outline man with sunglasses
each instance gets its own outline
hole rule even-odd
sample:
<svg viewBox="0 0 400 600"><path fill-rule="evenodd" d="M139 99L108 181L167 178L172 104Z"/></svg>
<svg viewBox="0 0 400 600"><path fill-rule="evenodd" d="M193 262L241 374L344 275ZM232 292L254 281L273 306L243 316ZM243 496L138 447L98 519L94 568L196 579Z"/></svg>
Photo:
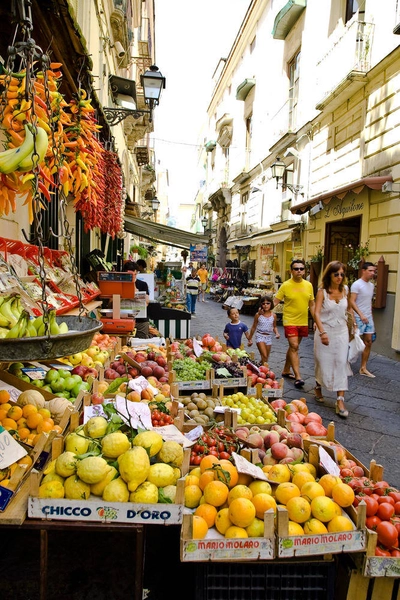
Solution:
<svg viewBox="0 0 400 600"><path fill-rule="evenodd" d="M357 327L364 342L365 348L361 357L361 364L359 374L371 378L375 378L375 376L367 370L367 362L369 358L375 329L372 312L372 301L374 293L374 285L371 280L375 277L376 272L376 268L372 262L364 262L362 266L362 276L352 284L350 291L350 302L355 314L355 319Z"/></svg>
<svg viewBox="0 0 400 600"><path fill-rule="evenodd" d="M302 338L308 337L308 325L309 311L314 318L314 293L312 284L304 279L305 269L305 262L301 259L293 259L290 266L291 272L291 278L283 283L274 297L274 306L283 300L283 322L286 339L287 338L289 346L287 351L285 364L282 372L282 376L295 380L294 384L296 388L300 389L304 386L304 382L301 377L300 372L299 349Z"/></svg>

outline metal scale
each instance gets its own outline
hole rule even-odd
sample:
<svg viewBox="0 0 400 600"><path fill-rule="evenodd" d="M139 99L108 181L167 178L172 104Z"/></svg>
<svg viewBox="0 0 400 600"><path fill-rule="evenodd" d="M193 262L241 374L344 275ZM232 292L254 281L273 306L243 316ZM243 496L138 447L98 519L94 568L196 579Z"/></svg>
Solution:
<svg viewBox="0 0 400 600"><path fill-rule="evenodd" d="M114 272L100 271L98 274L98 283L101 293L100 298L109 300L112 297L112 309L101 309L100 312L103 315L100 320L103 324L102 332L110 334L117 334L128 335L132 333L136 324L135 319L137 312L133 313L131 309L121 309L121 299L133 299L135 296L135 285L133 279L133 274L128 272Z"/></svg>

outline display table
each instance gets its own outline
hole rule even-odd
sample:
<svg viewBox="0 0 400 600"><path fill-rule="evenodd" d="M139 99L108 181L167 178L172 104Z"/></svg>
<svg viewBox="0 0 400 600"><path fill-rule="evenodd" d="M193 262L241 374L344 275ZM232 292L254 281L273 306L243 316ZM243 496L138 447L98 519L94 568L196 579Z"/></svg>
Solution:
<svg viewBox="0 0 400 600"><path fill-rule="evenodd" d="M190 337L190 332L191 314L185 311L171 308L164 308L158 303L154 303L150 302L147 308L147 312L148 318L154 322L156 329L160 332L163 337L170 337L178 339L186 339Z"/></svg>

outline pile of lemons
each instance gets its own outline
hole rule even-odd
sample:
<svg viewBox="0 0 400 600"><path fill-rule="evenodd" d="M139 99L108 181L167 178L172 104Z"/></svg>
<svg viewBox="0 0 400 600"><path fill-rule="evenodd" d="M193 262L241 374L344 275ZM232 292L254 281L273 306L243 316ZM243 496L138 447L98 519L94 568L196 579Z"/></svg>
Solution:
<svg viewBox="0 0 400 600"><path fill-rule="evenodd" d="M129 502L142 503L175 502L176 484L181 475L181 467L184 455L182 446L175 441L164 441L161 435L153 431L142 431L131 439L123 432L119 430L108 433L109 423L105 417L92 417L86 424L68 435L65 440L64 451L45 468L38 494L40 498L63 498L79 500L88 499L92 496L97 496L108 502Z"/></svg>

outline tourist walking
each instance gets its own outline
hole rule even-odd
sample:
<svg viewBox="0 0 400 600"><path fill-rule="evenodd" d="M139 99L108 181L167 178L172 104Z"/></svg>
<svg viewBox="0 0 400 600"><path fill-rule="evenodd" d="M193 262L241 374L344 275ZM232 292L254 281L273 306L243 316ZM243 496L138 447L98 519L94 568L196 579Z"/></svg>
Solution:
<svg viewBox="0 0 400 600"><path fill-rule="evenodd" d="M223 333L224 337L227 341L227 347L237 349L241 347L241 341L244 333L248 341L248 345L251 346L252 344L250 337L248 328L246 324L240 321L239 312L240 311L236 308L231 307L227 309L227 314L231 322L226 325Z"/></svg>
<svg viewBox="0 0 400 600"><path fill-rule="evenodd" d="M200 281L195 268L192 268L191 273L187 276L186 281L186 302L187 310L191 313L192 317L195 316L195 309L196 305L197 297L199 293Z"/></svg>
<svg viewBox="0 0 400 600"><path fill-rule="evenodd" d="M374 285L372 281L376 274L376 268L374 264L370 262L364 262L361 268L362 272L361 277L352 284L350 292L350 302L355 314L355 322L361 336L365 345L361 358L361 364L359 374L371 378L375 378L375 375L368 371L367 365L375 332L375 327L372 312L372 301L374 293Z"/></svg>
<svg viewBox="0 0 400 600"><path fill-rule="evenodd" d="M207 289L208 281L208 271L205 263L202 263L200 268L198 269L197 274L200 280L200 292L201 300L202 302L206 302L205 298L205 294Z"/></svg>
<svg viewBox="0 0 400 600"><path fill-rule="evenodd" d="M254 334L255 334L255 341L261 357L262 364L268 363L270 353L272 344L272 337L274 333L277 340L281 337L277 328L277 318L275 313L271 310L273 306L273 298L269 296L265 296L260 299L260 308L254 317L253 325L250 331L249 342L251 342Z"/></svg>

